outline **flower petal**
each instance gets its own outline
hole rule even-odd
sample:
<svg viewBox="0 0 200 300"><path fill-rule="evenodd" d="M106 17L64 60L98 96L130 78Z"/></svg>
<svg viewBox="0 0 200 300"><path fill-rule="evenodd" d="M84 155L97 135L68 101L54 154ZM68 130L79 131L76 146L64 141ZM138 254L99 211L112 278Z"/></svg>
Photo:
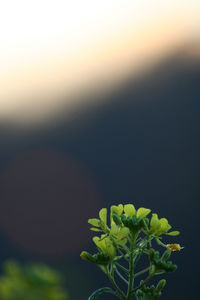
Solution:
<svg viewBox="0 0 200 300"><path fill-rule="evenodd" d="M122 216L121 215L123 212L123 205L121 204L117 205L119 206L113 205L112 205L110 209L111 213L115 212L118 216Z"/></svg>
<svg viewBox="0 0 200 300"><path fill-rule="evenodd" d="M90 228L91 231L100 232L102 232L102 230L97 228L91 227L93 228Z"/></svg>
<svg viewBox="0 0 200 300"><path fill-rule="evenodd" d="M104 250L106 254L112 258L115 256L116 251L114 246L113 245L113 244L109 238L106 238L105 241L105 250Z"/></svg>
<svg viewBox="0 0 200 300"><path fill-rule="evenodd" d="M158 216L156 213L153 213L152 216L150 223L151 232L155 232L159 229L161 225L159 221Z"/></svg>
<svg viewBox="0 0 200 300"><path fill-rule="evenodd" d="M88 222L90 224L93 226L100 227L100 220L95 218L91 218L93 219L89 219Z"/></svg>
<svg viewBox="0 0 200 300"><path fill-rule="evenodd" d="M159 231L162 235L162 233L165 233L172 227L168 224L168 220L166 218L162 218L158 221L160 222L160 227Z"/></svg>
<svg viewBox="0 0 200 300"><path fill-rule="evenodd" d="M123 212L123 208L124 209L122 204L119 204L118 207L118 214L120 217Z"/></svg>
<svg viewBox="0 0 200 300"><path fill-rule="evenodd" d="M125 216L128 217L133 217L134 214L135 216L136 212L135 208L133 204L126 204L125 206L124 204L124 208Z"/></svg>
<svg viewBox="0 0 200 300"><path fill-rule="evenodd" d="M117 236L119 238L117 239L122 239L128 236L130 232L129 228L125 227L121 228Z"/></svg>
<svg viewBox="0 0 200 300"><path fill-rule="evenodd" d="M140 218L145 218L151 211L152 210L148 209L142 207L138 209L137 212L136 216Z"/></svg>
<svg viewBox="0 0 200 300"><path fill-rule="evenodd" d="M106 208L102 208L99 212L99 216L102 222L106 225L107 225L107 209Z"/></svg>
<svg viewBox="0 0 200 300"><path fill-rule="evenodd" d="M95 236L94 238L93 236L93 241L100 250L103 251L102 248L102 244L99 237Z"/></svg>
<svg viewBox="0 0 200 300"><path fill-rule="evenodd" d="M100 238L96 236L94 236L92 240L93 240L94 243L98 246Z"/></svg>
<svg viewBox="0 0 200 300"><path fill-rule="evenodd" d="M111 226L110 235L115 235L119 232L119 228L114 222Z"/></svg>

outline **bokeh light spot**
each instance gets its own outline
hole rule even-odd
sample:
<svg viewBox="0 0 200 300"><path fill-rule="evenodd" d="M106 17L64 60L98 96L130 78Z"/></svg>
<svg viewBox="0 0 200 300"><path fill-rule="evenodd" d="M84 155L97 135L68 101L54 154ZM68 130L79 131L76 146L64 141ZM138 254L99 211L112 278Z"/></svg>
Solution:
<svg viewBox="0 0 200 300"><path fill-rule="evenodd" d="M32 151L14 160L4 171L0 177L1 202L0 203L0 225L2 230L17 244L30 252L45 255L59 255L78 251L87 243L88 235L88 228L87 219L96 213L98 205L98 195L93 178L86 166L70 155L48 151Z"/></svg>

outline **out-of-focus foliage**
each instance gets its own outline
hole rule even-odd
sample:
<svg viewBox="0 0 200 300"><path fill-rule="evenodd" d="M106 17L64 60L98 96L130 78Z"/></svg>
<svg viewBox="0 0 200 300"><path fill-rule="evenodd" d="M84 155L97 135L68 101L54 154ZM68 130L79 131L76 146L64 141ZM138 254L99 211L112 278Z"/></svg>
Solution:
<svg viewBox="0 0 200 300"><path fill-rule="evenodd" d="M23 266L16 262L12 261L8 261L4 263L3 268L4 274L0 278L0 299L3 300L67 300L69 299L66 292L63 287L63 281L62 277L58 272L51 269L45 265L38 264L34 264L28 265Z"/></svg>

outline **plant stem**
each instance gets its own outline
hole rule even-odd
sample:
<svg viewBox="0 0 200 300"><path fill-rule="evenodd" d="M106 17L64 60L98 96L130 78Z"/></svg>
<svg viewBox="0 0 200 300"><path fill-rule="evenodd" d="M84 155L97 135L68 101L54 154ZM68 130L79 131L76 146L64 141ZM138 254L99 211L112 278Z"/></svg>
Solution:
<svg viewBox="0 0 200 300"><path fill-rule="evenodd" d="M116 265L124 271L124 272L129 273L129 270L128 270L123 266L117 262L115 262L115 266Z"/></svg>
<svg viewBox="0 0 200 300"><path fill-rule="evenodd" d="M113 278L114 278L114 267L112 262L110 269L110 273Z"/></svg>
<svg viewBox="0 0 200 300"><path fill-rule="evenodd" d="M128 282L118 270L116 266L114 266L114 269L118 276L127 284L128 284Z"/></svg>
<svg viewBox="0 0 200 300"><path fill-rule="evenodd" d="M166 248L166 245L165 244L161 242L159 238L156 238L156 240L157 244L162 246Z"/></svg>
<svg viewBox="0 0 200 300"><path fill-rule="evenodd" d="M146 272L150 270L150 267L148 267L143 270L135 274L134 277L135 279L138 275L139 276Z"/></svg>
<svg viewBox="0 0 200 300"><path fill-rule="evenodd" d="M120 299L126 300L126 298L124 294L119 288L115 282L114 278L113 278L109 272L108 268L107 270L107 275L114 287L115 287L116 291L116 296L120 296L122 298Z"/></svg>
<svg viewBox="0 0 200 300"><path fill-rule="evenodd" d="M135 241L136 238L133 234L132 237L130 246L130 250L129 265L129 282L127 294L126 300L131 300L132 295L131 294L133 286L134 278L134 253L133 253Z"/></svg>
<svg viewBox="0 0 200 300"><path fill-rule="evenodd" d="M134 266L136 266L142 254L142 251L140 250L135 254L134 261Z"/></svg>
<svg viewBox="0 0 200 300"><path fill-rule="evenodd" d="M118 250L120 254L124 257L125 255L119 247L117 247Z"/></svg>
<svg viewBox="0 0 200 300"><path fill-rule="evenodd" d="M127 259L126 254L125 255L119 247L117 248L119 252L123 257L125 260L129 261L129 259Z"/></svg>

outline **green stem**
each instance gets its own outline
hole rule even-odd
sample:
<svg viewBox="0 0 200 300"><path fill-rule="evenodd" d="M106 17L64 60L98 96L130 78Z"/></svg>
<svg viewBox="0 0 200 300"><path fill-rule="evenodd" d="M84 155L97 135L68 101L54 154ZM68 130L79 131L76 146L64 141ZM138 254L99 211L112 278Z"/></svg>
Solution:
<svg viewBox="0 0 200 300"><path fill-rule="evenodd" d="M114 278L114 267L112 262L110 269L110 273L113 278Z"/></svg>
<svg viewBox="0 0 200 300"><path fill-rule="evenodd" d="M142 254L142 252L140 249L135 255L134 262L134 266L136 266Z"/></svg>
<svg viewBox="0 0 200 300"><path fill-rule="evenodd" d="M114 278L113 278L109 272L108 268L106 273L111 282L115 288L116 290L116 297L117 295L120 299L121 296L121 299L126 300L126 298L124 294L119 288L115 282Z"/></svg>
<svg viewBox="0 0 200 300"><path fill-rule="evenodd" d="M127 284L128 284L128 282L118 270L116 266L114 266L114 270L119 277Z"/></svg>
<svg viewBox="0 0 200 300"><path fill-rule="evenodd" d="M135 242L136 236L132 235L131 243L130 245L130 249L129 266L129 281L127 295L126 300L131 300L132 295L131 294L133 286L134 278L134 253L133 253Z"/></svg>
<svg viewBox="0 0 200 300"><path fill-rule="evenodd" d="M142 239L138 245L141 250L145 250L144 249L147 245L152 239L152 237L147 238L146 236L144 239Z"/></svg>
<svg viewBox="0 0 200 300"><path fill-rule="evenodd" d="M116 246L118 251L119 251L119 252L124 258L125 255L120 248L121 247Z"/></svg>
<svg viewBox="0 0 200 300"><path fill-rule="evenodd" d="M119 247L117 247L117 248L119 252L123 257L125 260L129 261L129 259L127 259L126 254L125 255ZM124 250L124 249L123 248L123 250Z"/></svg>
<svg viewBox="0 0 200 300"><path fill-rule="evenodd" d="M150 267L148 267L143 270L135 274L134 277L135 278L138 276L143 275L141 274L145 273L150 270Z"/></svg>
<svg viewBox="0 0 200 300"><path fill-rule="evenodd" d="M165 244L161 242L159 238L156 238L156 240L157 244L162 246L166 248L166 245Z"/></svg>
<svg viewBox="0 0 200 300"><path fill-rule="evenodd" d="M123 266L117 262L115 262L115 266L116 265L120 268L125 272L128 274L129 272L129 270L128 270Z"/></svg>

